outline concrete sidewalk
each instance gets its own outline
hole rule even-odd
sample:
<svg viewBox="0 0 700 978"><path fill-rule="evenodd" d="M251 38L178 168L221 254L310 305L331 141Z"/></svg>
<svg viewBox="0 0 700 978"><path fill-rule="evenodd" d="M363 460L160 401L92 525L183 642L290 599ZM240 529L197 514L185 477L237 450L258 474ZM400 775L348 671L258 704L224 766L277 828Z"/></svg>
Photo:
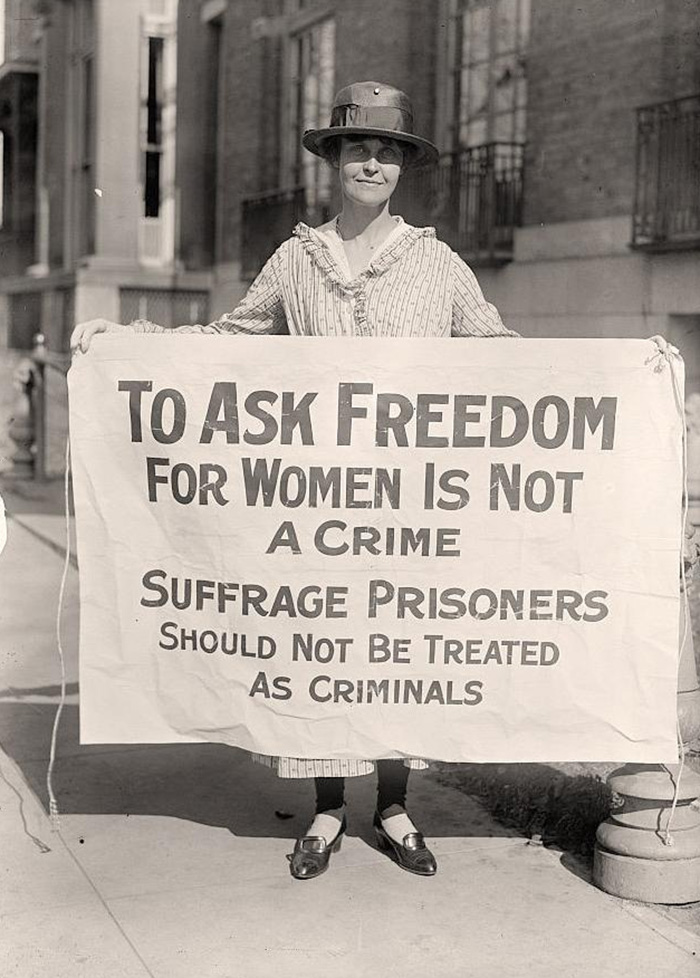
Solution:
<svg viewBox="0 0 700 978"><path fill-rule="evenodd" d="M60 833L53 831L47 815L46 769L60 680L55 627L64 527L61 517L29 509L9 517L7 547L0 560L0 799L3 849L0 900L0 972L14 978L132 978L238 978L316 976L477 976L481 978L696 977L700 972L700 939L659 910L614 899L591 886L582 869L562 854L531 844L494 823L472 798L439 784L430 771L412 776L411 809L440 861L438 876L425 880L403 872L373 847L371 825L374 779L353 779L349 785L350 834L325 876L302 884L289 876L286 857L312 812L312 787L305 782L282 782L238 751L215 745L177 746L81 747L78 742L77 649L77 571L69 567L62 635L67 658L68 699L61 722L54 785L62 815Z"/></svg>

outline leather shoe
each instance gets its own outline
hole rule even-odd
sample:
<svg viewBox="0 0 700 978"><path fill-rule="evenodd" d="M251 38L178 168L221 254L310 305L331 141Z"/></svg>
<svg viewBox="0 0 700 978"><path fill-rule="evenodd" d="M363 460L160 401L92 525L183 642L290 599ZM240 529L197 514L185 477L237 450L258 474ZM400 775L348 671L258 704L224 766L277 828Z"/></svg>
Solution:
<svg viewBox="0 0 700 978"><path fill-rule="evenodd" d="M343 816L340 828L334 839L329 844L323 836L307 836L297 839L293 852L290 857L290 872L293 877L300 880L313 879L325 872L328 867L331 854L339 851L347 826L347 819Z"/></svg>
<svg viewBox="0 0 700 978"><path fill-rule="evenodd" d="M424 876L430 876L435 875L437 868L435 857L425 844L424 837L420 832L410 833L403 837L403 844L397 842L385 831L379 813L375 813L373 823L379 847L391 855L401 868L413 873Z"/></svg>

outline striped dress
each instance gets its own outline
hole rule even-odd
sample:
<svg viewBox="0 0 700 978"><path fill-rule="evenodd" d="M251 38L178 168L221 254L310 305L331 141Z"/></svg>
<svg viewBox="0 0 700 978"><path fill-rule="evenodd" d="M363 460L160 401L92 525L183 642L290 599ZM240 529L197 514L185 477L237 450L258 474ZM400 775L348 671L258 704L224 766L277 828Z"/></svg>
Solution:
<svg viewBox="0 0 700 978"><path fill-rule="evenodd" d="M280 334L327 336L438 337L498 337L519 335L505 328L495 307L486 301L471 269L445 244L437 239L433 228L415 228L396 218L396 226L375 253L367 268L353 278L334 221L314 230L300 222L289 239L272 255L237 308L211 324L178 327L178 332L247 334L251 335ZM366 760L303 759L252 754L254 760L271 768L282 778L341 777L371 774L375 764ZM145 321L131 324L140 332L170 331ZM405 759L410 768L425 768L428 763L419 759Z"/></svg>
<svg viewBox="0 0 700 978"><path fill-rule="evenodd" d="M280 333L321 336L431 337L436 336L485 337L518 335L505 328L494 306L486 302L473 272L449 246L437 239L433 228L415 228L400 220L363 272L352 279L334 221L315 230L300 222L289 239L272 255L236 309L210 324L178 327L182 332L262 335ZM131 325L143 332L168 331L142 320Z"/></svg>

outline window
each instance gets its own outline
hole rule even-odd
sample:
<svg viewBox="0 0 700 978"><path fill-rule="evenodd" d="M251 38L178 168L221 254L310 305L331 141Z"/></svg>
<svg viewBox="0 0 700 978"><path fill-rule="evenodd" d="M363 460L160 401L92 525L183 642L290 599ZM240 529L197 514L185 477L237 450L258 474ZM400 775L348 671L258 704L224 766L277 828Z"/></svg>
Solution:
<svg viewBox="0 0 700 978"><path fill-rule="evenodd" d="M81 176L83 207L83 216L85 239L85 253L91 253L94 249L94 87L94 57L91 53L84 56L82 63L82 128L83 136L81 150Z"/></svg>
<svg viewBox="0 0 700 978"><path fill-rule="evenodd" d="M142 22L141 45L139 143L141 161L140 176L142 199L139 232L139 259L142 264L161 267L171 264L175 256L176 223L175 158L177 59L176 30L177 0L149 0Z"/></svg>
<svg viewBox="0 0 700 978"><path fill-rule="evenodd" d="M530 0L442 0L443 21L447 27L441 62L438 132L441 145L447 150L436 173L425 177L430 187L431 212L423 222L436 224L442 237L474 263L497 265L512 260L515 229L521 225L522 215L524 145L526 133L526 57L530 19Z"/></svg>
<svg viewBox="0 0 700 978"><path fill-rule="evenodd" d="M160 213L161 193L162 120L163 108L163 63L164 41L162 37L147 37L147 70L145 82L144 105L145 117L144 174L144 217L158 217Z"/></svg>
<svg viewBox="0 0 700 978"><path fill-rule="evenodd" d="M523 143L525 139L526 89L525 56L529 32L530 0L449 0L450 23L448 33L448 89L449 103L446 142L454 151L493 142Z"/></svg>
<svg viewBox="0 0 700 978"><path fill-rule="evenodd" d="M208 54L209 74L208 93L206 101L207 123L207 137L202 160L206 181L213 192L207 194L207 205L202 214L203 227L207 229L206 236L207 240L206 247L211 263L223 254L223 222L221 218L222 209L219 184L221 161L224 157L223 144L225 126L220 119L223 100L221 96L225 83L225 60L223 56L223 19L219 17L207 22L208 36Z"/></svg>
<svg viewBox="0 0 700 978"><path fill-rule="evenodd" d="M94 159L95 155L94 52L95 43L92 0L78 0L73 9L71 25L73 115L72 120L73 158L72 162L74 226L73 243L75 258L93 254L95 249L95 188Z"/></svg>
<svg viewBox="0 0 700 978"><path fill-rule="evenodd" d="M6 197L5 188L5 175L6 171L5 160L5 137L4 132L0 131L0 229L5 228L5 201Z"/></svg>
<svg viewBox="0 0 700 978"><path fill-rule="evenodd" d="M643 107L637 109L637 142L632 247L653 251L661 251L684 247L697 249L700 244L700 94Z"/></svg>
<svg viewBox="0 0 700 978"><path fill-rule="evenodd" d="M325 162L302 149L301 138L305 130L328 126L333 101L335 80L335 21L326 18L290 35L288 57L289 98L287 115L286 156L288 162L285 182L304 187L307 207L313 220L323 220L330 203L332 176Z"/></svg>

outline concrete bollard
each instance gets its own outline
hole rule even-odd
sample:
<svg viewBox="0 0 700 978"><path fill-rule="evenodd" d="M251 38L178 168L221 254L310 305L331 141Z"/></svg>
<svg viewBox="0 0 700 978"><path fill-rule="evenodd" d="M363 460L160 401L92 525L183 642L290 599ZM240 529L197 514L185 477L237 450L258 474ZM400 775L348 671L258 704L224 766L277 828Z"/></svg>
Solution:
<svg viewBox="0 0 700 978"><path fill-rule="evenodd" d="M34 344L30 356L22 359L15 370L13 379L17 394L13 408L13 413L8 426L8 435L17 447L12 456L12 468L5 473L4 477L17 480L44 479L45 433L44 374L47 352L43 334L39 333L34 336Z"/></svg>
<svg viewBox="0 0 700 978"><path fill-rule="evenodd" d="M640 766L629 765L613 773L608 780L609 786L623 798L623 806L599 827L594 857L594 881L599 887L616 896L648 903L676 904L700 901L700 810L695 802L700 793L700 776L685 767L680 780L677 806L671 822L670 845L665 842L674 793L678 779L679 765L669 766L656 765Z"/></svg>
<svg viewBox="0 0 700 978"><path fill-rule="evenodd" d="M597 886L616 896L647 903L676 904L700 901L700 776L686 765L669 765L627 765L613 772L608 779L609 786L621 802L610 817L599 826L594 856L593 878ZM700 692L695 664L692 634L689 621L679 664L678 713L681 739L684 745L700 735ZM673 801L677 789L677 804L672 814Z"/></svg>
<svg viewBox="0 0 700 978"><path fill-rule="evenodd" d="M13 381L17 392L8 429L8 433L16 448L11 458L12 467L5 475L15 479L30 479L34 478L35 458L33 449L35 442L36 416L33 390L36 378L34 365L31 359L25 357L18 365L14 373Z"/></svg>

